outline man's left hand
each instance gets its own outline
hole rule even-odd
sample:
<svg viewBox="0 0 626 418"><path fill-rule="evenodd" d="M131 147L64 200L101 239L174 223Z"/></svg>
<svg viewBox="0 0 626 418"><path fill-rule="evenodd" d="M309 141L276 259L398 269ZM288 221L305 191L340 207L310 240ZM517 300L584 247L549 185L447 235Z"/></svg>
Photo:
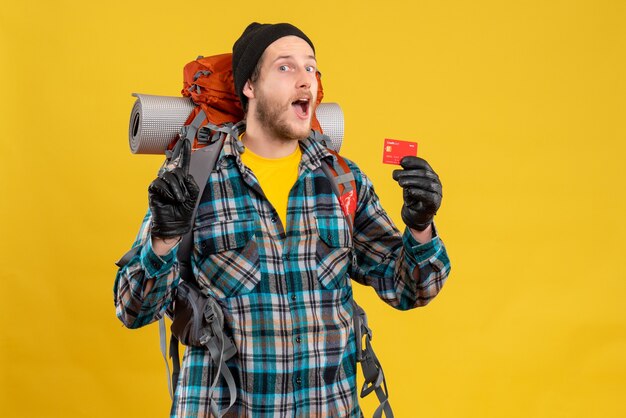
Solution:
<svg viewBox="0 0 626 418"><path fill-rule="evenodd" d="M394 170L393 177L403 189L404 204L401 213L402 219L409 228L419 231L423 231L431 225L434 216L437 212L441 204L442 196L442 186L438 176L426 161L418 157L410 156L405 156L400 163L403 169L399 170Z"/></svg>

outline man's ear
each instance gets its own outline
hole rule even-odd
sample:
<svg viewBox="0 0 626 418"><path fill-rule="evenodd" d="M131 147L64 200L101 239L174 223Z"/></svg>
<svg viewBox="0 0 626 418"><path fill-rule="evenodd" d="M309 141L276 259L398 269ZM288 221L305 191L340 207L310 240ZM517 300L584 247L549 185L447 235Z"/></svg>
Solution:
<svg viewBox="0 0 626 418"><path fill-rule="evenodd" d="M244 95L249 99L254 98L254 87L250 81L249 79L244 85L243 90L242 90Z"/></svg>

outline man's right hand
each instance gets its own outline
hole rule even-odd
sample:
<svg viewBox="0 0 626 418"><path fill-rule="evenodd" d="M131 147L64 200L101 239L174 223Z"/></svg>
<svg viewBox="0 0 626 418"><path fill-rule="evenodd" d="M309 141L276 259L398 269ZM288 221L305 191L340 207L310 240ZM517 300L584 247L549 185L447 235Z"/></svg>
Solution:
<svg viewBox="0 0 626 418"><path fill-rule="evenodd" d="M152 215L151 233L153 237L162 238L168 238L181 237L190 231L193 221L192 217L199 192L199 188L193 178L189 173L189 167L191 155L191 145L189 140L182 139L184 142L178 167L170 171L165 171L151 183L148 189L149 195L149 204Z"/></svg>

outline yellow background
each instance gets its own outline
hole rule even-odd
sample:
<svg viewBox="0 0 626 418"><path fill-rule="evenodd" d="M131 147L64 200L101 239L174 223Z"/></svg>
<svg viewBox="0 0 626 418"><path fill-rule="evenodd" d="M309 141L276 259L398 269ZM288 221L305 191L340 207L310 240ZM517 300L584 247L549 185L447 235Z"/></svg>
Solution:
<svg viewBox="0 0 626 418"><path fill-rule="evenodd" d="M445 200L436 221L454 264L451 278L439 297L426 308L398 313L377 300L372 289L356 288L357 299L368 309L378 355L384 364L396 417L626 417L626 335L625 200L626 3L622 1L349 1L283 2L261 1L216 2L106 1L9 1L0 8L0 117L1 135L0 214L0 356L0 406L5 417L165 417L170 407L155 325L136 331L125 330L115 317L112 293L116 259L131 245L147 204L146 187L155 175L162 158L130 155L126 139L133 92L178 96L184 63L198 56L225 52L249 22L293 22L315 42L327 100L340 103L346 115L346 137L342 151L369 173L387 210L400 225L401 192L390 176L394 167L381 164L384 138L419 141L419 152L442 177ZM367 417L372 415L374 401L362 402Z"/></svg>

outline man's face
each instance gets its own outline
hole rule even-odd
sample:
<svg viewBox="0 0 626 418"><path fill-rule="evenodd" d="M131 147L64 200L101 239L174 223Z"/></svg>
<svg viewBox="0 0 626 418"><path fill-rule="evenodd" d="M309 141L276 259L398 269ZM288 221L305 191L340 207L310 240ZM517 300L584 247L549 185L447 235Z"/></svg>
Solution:
<svg viewBox="0 0 626 418"><path fill-rule="evenodd" d="M249 116L256 118L267 132L277 139L292 140L298 140L308 136L311 128L311 122L318 88L316 76L316 62L313 50L307 42L297 36L288 36L279 39L271 44L265 51L261 59L261 69L259 79L253 83L248 82L244 88L244 93L249 97Z"/></svg>

